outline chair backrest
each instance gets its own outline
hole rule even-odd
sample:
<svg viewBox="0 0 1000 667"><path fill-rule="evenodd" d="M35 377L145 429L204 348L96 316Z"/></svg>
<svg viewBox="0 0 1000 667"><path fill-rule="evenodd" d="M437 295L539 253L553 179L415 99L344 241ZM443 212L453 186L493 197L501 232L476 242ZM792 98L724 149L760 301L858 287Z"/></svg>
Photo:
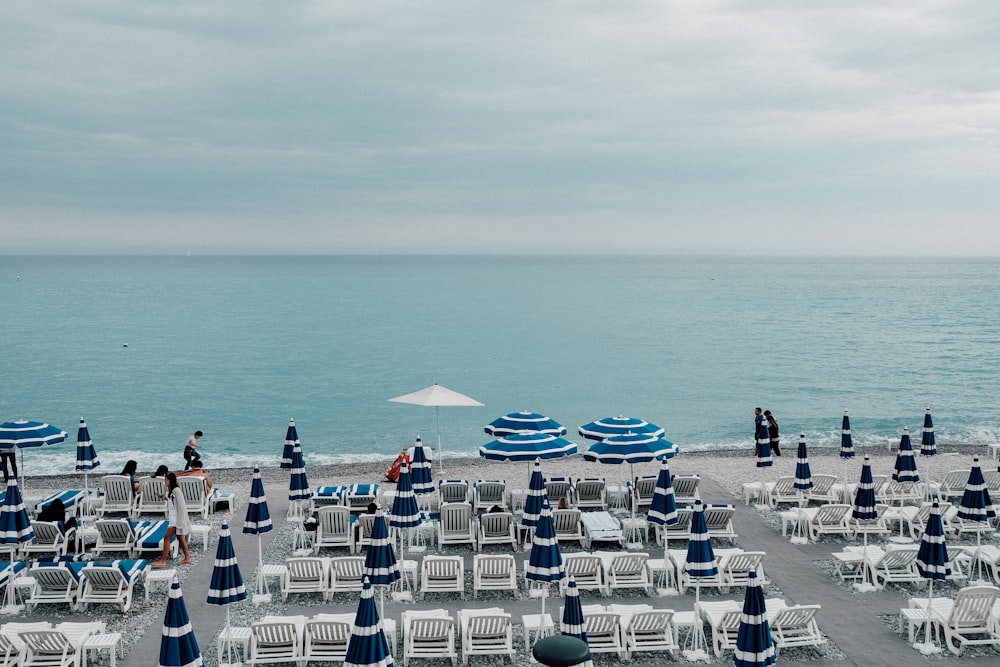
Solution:
<svg viewBox="0 0 1000 667"><path fill-rule="evenodd" d="M100 567L86 566L81 571L81 577L86 579L91 588L101 590L121 590L128 584L124 575L118 567Z"/></svg>
<svg viewBox="0 0 1000 667"><path fill-rule="evenodd" d="M582 575L593 575L600 572L601 566L601 557L584 554L566 554L564 557L564 564L567 576L579 577Z"/></svg>
<svg viewBox="0 0 1000 667"><path fill-rule="evenodd" d="M798 492L797 491L794 486L795 481L795 477L791 476L783 476L778 478L776 482L775 481L774 494L783 496L794 495Z"/></svg>
<svg viewBox="0 0 1000 667"><path fill-rule="evenodd" d="M513 519L513 515L508 512L501 512L497 513L489 513L485 514L480 517L480 523L484 536L489 537L506 537L510 535Z"/></svg>
<svg viewBox="0 0 1000 667"><path fill-rule="evenodd" d="M576 484L576 493L578 501L586 501L603 500L606 486L605 478L588 478L586 479L577 479Z"/></svg>
<svg viewBox="0 0 1000 667"><path fill-rule="evenodd" d="M757 571L763 559L765 552L761 551L754 551L748 552L744 552L731 554L723 557L720 562L720 565L730 572L735 573Z"/></svg>
<svg viewBox="0 0 1000 667"><path fill-rule="evenodd" d="M181 490L189 510L194 506L200 507L207 502L207 492L205 478L198 476L184 476L182 477L177 477L178 486Z"/></svg>
<svg viewBox="0 0 1000 667"><path fill-rule="evenodd" d="M292 581L318 581L324 579L324 570L327 562L320 558L310 557L294 557L286 559L286 567L289 579Z"/></svg>
<svg viewBox="0 0 1000 667"><path fill-rule="evenodd" d="M331 567L338 580L347 580L356 579L360 582L363 576L364 564L365 559L363 557L351 556L334 558L331 561Z"/></svg>
<svg viewBox="0 0 1000 667"><path fill-rule="evenodd" d="M842 523L852 509L850 505L844 504L828 504L819 508L815 515L814 524L821 525L834 525Z"/></svg>
<svg viewBox="0 0 1000 667"><path fill-rule="evenodd" d="M970 586L959 590L955 597L951 612L945 622L948 626L956 628L967 627L977 627L990 623L993 606L1000 594L1000 589L992 586Z"/></svg>
<svg viewBox="0 0 1000 667"><path fill-rule="evenodd" d="M436 578L446 579L458 576L459 570L459 561L451 558L439 558L431 556L426 556L422 564L426 573L429 578Z"/></svg>
<svg viewBox="0 0 1000 667"><path fill-rule="evenodd" d="M657 480L657 476L644 476L636 479L635 482L635 488L636 494L640 500L651 500L653 496Z"/></svg>
<svg viewBox="0 0 1000 667"><path fill-rule="evenodd" d="M131 542L135 537L135 533L132 525L126 519L100 519L95 524L100 537L106 542L125 545Z"/></svg>
<svg viewBox="0 0 1000 667"><path fill-rule="evenodd" d="M950 491L957 491L964 490L965 485L968 480L971 471L967 469L965 470L958 470L948 471L942 481L942 489Z"/></svg>
<svg viewBox="0 0 1000 667"><path fill-rule="evenodd" d="M710 505L705 507L704 512L705 521L709 529L727 527L735 514L735 507L731 505Z"/></svg>
<svg viewBox="0 0 1000 667"><path fill-rule="evenodd" d="M690 502L691 499L698 496L698 489L700 482L700 478L695 475L677 475L672 480L675 496L679 501Z"/></svg>
<svg viewBox="0 0 1000 667"><path fill-rule="evenodd" d="M502 480L479 480L476 485L477 502L481 506L494 505L505 506L506 502L506 482Z"/></svg>
<svg viewBox="0 0 1000 667"><path fill-rule="evenodd" d="M345 652L351 633L351 624L346 622L319 620L313 620L307 622L305 626L305 637L307 645L312 644L330 644L343 645Z"/></svg>
<svg viewBox="0 0 1000 667"><path fill-rule="evenodd" d="M467 501L469 496L469 485L468 481L462 480L442 480L439 485L439 496L441 504L448 503L463 503Z"/></svg>
<svg viewBox="0 0 1000 667"><path fill-rule="evenodd" d="M675 612L672 610L651 610L639 612L633 615L628 628L635 634L654 634L665 633L669 628Z"/></svg>
<svg viewBox="0 0 1000 667"><path fill-rule="evenodd" d="M468 621L467 632L470 639L483 638L493 638L506 637L511 631L511 618L509 614L496 613L498 614L486 614L469 616Z"/></svg>
<svg viewBox="0 0 1000 667"><path fill-rule="evenodd" d="M357 529L361 539L365 541L370 540L375 520L377 516L376 514L359 514L356 521L357 523Z"/></svg>
<svg viewBox="0 0 1000 667"><path fill-rule="evenodd" d="M75 648L64 633L53 629L22 632L18 635L25 644L29 655L40 656L48 656L59 655L68 656L77 653ZM25 660L24 664L64 664L60 662Z"/></svg>
<svg viewBox="0 0 1000 667"><path fill-rule="evenodd" d="M166 506L167 489L164 478L160 477L151 477L147 476L138 479L140 499L140 508L146 508L161 507L165 510Z"/></svg>
<svg viewBox="0 0 1000 667"><path fill-rule="evenodd" d="M553 516L555 531L557 535L562 534L579 534L581 530L581 510L575 509L557 509L552 512Z"/></svg>
<svg viewBox="0 0 1000 667"><path fill-rule="evenodd" d="M545 480L545 484L547 496L552 504L556 504L564 497L569 497L572 485L568 478L560 477L553 477Z"/></svg>
<svg viewBox="0 0 1000 667"><path fill-rule="evenodd" d="M798 628L805 628L812 624L816 614L821 609L820 605L796 605L798 606L788 607L780 610L775 613L771 621L771 627L776 630L783 631Z"/></svg>
<svg viewBox="0 0 1000 667"><path fill-rule="evenodd" d="M30 543L34 546L53 546L60 542L64 536L64 532L56 522L38 521L33 521L31 525L35 535L34 540Z"/></svg>
<svg viewBox="0 0 1000 667"><path fill-rule="evenodd" d="M440 509L440 517L441 527L444 532L459 532L464 533L470 530L472 514L472 507L468 503L462 502L456 502L445 505L442 505Z"/></svg>
<svg viewBox="0 0 1000 667"><path fill-rule="evenodd" d="M48 591L60 591L75 588L78 584L78 578L76 574L67 567L56 566L32 567L29 571L31 576L36 580L36 584L40 589Z"/></svg>
<svg viewBox="0 0 1000 667"><path fill-rule="evenodd" d="M411 620L409 633L413 639L425 647L430 643L441 642L443 647L454 634L454 620L449 617L438 617L436 618L415 618Z"/></svg>
<svg viewBox="0 0 1000 667"><path fill-rule="evenodd" d="M835 475L823 474L816 474L812 476L813 487L810 491L811 495L828 495L830 492L833 485L837 482L837 478Z"/></svg>
<svg viewBox="0 0 1000 667"><path fill-rule="evenodd" d="M620 623L620 615L613 613L599 613L588 615L585 619L586 631L589 637L595 637L617 635Z"/></svg>
<svg viewBox="0 0 1000 667"><path fill-rule="evenodd" d="M617 575L630 574L638 573L644 570L646 562L648 559L648 554L636 553L627 553L617 555L613 558L610 566L609 571Z"/></svg>
<svg viewBox="0 0 1000 667"><path fill-rule="evenodd" d="M101 478L101 487L103 494L105 507L119 508L123 507L127 508L131 506L132 501L134 497L134 488L133 483L129 476L123 475L108 475Z"/></svg>
<svg viewBox="0 0 1000 667"><path fill-rule="evenodd" d="M287 647L290 651L298 648L298 633L295 623L266 621L254 623L251 628L257 647L273 650L278 647ZM294 654L297 655L297 649Z"/></svg>
<svg viewBox="0 0 1000 667"><path fill-rule="evenodd" d="M476 561L476 565L481 576L492 578L499 578L509 576L514 567L514 560L512 555L482 555Z"/></svg>
<svg viewBox="0 0 1000 667"><path fill-rule="evenodd" d="M914 546L909 548L892 549L886 552L877 565L881 568L890 570L895 569L908 569L914 565L918 554L918 547Z"/></svg>
<svg viewBox="0 0 1000 667"><path fill-rule="evenodd" d="M317 514L318 530L321 530L324 534L347 535L351 529L350 512L350 508L342 505L331 505L322 507L317 510Z"/></svg>

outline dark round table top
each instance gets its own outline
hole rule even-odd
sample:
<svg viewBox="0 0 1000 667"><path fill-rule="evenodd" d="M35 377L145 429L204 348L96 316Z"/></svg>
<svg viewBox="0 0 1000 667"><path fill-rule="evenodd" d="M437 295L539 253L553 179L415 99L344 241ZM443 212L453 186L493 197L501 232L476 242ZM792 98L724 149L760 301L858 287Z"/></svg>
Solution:
<svg viewBox="0 0 1000 667"><path fill-rule="evenodd" d="M568 667L584 662L589 654L589 647L585 642L575 637L564 635L554 635L540 640L535 643L532 650L533 657L540 663L549 667Z"/></svg>

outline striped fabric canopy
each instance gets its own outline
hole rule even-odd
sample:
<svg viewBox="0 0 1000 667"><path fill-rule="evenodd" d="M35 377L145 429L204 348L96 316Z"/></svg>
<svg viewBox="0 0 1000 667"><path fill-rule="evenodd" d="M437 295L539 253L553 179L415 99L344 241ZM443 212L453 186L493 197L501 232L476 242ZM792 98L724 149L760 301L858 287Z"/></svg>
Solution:
<svg viewBox="0 0 1000 667"><path fill-rule="evenodd" d="M978 457L975 457L973 462L958 510L957 515L960 519L968 521L975 521L987 524L996 514L980 465Z"/></svg>
<svg viewBox="0 0 1000 667"><path fill-rule="evenodd" d="M851 431L850 421L848 412L845 408L842 420L840 458L853 458L855 455Z"/></svg>
<svg viewBox="0 0 1000 667"><path fill-rule="evenodd" d="M185 603L179 582L175 578L171 586L167 602L162 633L159 660L160 667L200 667L204 664Z"/></svg>
<svg viewBox="0 0 1000 667"><path fill-rule="evenodd" d="M677 446L671 442L654 433L630 432L624 434L611 436L590 446L583 455L586 461L615 465L626 463L631 464L649 462L655 459L671 458L677 454Z"/></svg>
<svg viewBox="0 0 1000 667"><path fill-rule="evenodd" d="M247 598L247 592L233 546L230 528L228 523L224 523L220 528L215 560L206 603L213 605L228 605L238 602Z"/></svg>
<svg viewBox="0 0 1000 667"><path fill-rule="evenodd" d="M293 451L295 446L300 444L294 419L290 419L286 432L286 436L283 449L282 458L280 464L280 469L291 469L293 461Z"/></svg>
<svg viewBox="0 0 1000 667"><path fill-rule="evenodd" d="M874 482L869 457L865 455L860 480L856 492L852 512L852 517L858 521L872 521L877 518L876 501L876 495L874 487Z"/></svg>
<svg viewBox="0 0 1000 667"><path fill-rule="evenodd" d="M925 412L924 420L921 439L921 455L929 456L933 456L937 454L934 427L929 406Z"/></svg>
<svg viewBox="0 0 1000 667"><path fill-rule="evenodd" d="M804 433L800 435L798 446L795 476L793 486L795 489L804 493L813 487L812 481L806 441Z"/></svg>
<svg viewBox="0 0 1000 667"><path fill-rule="evenodd" d="M411 474L408 463L404 460L401 465L396 491L389 513L389 525L398 528L410 528L419 526L422 520L415 494L413 490Z"/></svg>
<svg viewBox="0 0 1000 667"><path fill-rule="evenodd" d="M375 605L371 581L366 576L363 581L363 587L359 604L348 645L345 659L343 663L344 667L393 667L394 663L384 631L381 619Z"/></svg>
<svg viewBox="0 0 1000 667"><path fill-rule="evenodd" d="M489 435L500 437L528 431L552 434L556 436L565 436L568 430L556 421L544 415L528 411L507 413L484 427L484 431Z"/></svg>
<svg viewBox="0 0 1000 667"><path fill-rule="evenodd" d="M65 431L43 422L24 420L18 420L0 424L0 449L36 447L64 442L67 435Z"/></svg>
<svg viewBox="0 0 1000 667"><path fill-rule="evenodd" d="M431 465L431 461L427 454L427 448L423 445L421 437L417 436L413 451L411 458L411 471L412 485L414 493L418 495L429 494L435 492L435 487L432 476Z"/></svg>
<svg viewBox="0 0 1000 667"><path fill-rule="evenodd" d="M489 460L506 461L531 461L537 458L548 459L569 456L577 453L577 445L555 434L536 431L530 431L505 435L480 447L479 452L480 456Z"/></svg>
<svg viewBox="0 0 1000 667"><path fill-rule="evenodd" d="M578 433L588 439L600 441L616 435L623 435L627 433L646 433L656 436L664 436L665 430L657 425L638 418L616 416L597 420L579 427Z"/></svg>
<svg viewBox="0 0 1000 667"><path fill-rule="evenodd" d="M920 481L916 460L913 453L910 436L907 428L904 428L902 433L892 476L892 479L901 483L915 483Z"/></svg>
<svg viewBox="0 0 1000 667"><path fill-rule="evenodd" d="M100 462L97 457L85 420L81 418L78 431L76 458L76 463L75 470L84 472L92 470L100 466Z"/></svg>
<svg viewBox="0 0 1000 667"><path fill-rule="evenodd" d="M536 459L533 468L529 482L529 485L520 522L525 526L532 527L536 525L540 517L542 508L548 502L546 491L545 481L541 471L540 461Z"/></svg>
<svg viewBox="0 0 1000 667"><path fill-rule="evenodd" d="M401 578L399 565L390 539L387 524L383 513L380 509L376 514L372 527L371 542L366 552L363 572L372 585L383 586L388 586Z"/></svg>
<svg viewBox="0 0 1000 667"><path fill-rule="evenodd" d="M733 659L735 667L764 667L776 663L776 652L767 618L764 596L761 584L755 571L751 570L748 574L748 580Z"/></svg>
<svg viewBox="0 0 1000 667"><path fill-rule="evenodd" d="M312 491L309 485L305 470L305 463L299 443L295 443L292 453L292 462L289 486L289 499L290 503L303 503L309 500L312 496Z"/></svg>
<svg viewBox="0 0 1000 667"><path fill-rule="evenodd" d="M268 508L266 495L259 468L254 468L250 494L243 530L244 534L259 534L271 531L273 527Z"/></svg>

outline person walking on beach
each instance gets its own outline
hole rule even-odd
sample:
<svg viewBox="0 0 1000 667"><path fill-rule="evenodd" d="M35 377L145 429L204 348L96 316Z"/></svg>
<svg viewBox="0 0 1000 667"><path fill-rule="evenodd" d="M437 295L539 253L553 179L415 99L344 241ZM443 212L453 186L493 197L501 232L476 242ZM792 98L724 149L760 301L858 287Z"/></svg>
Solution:
<svg viewBox="0 0 1000 667"><path fill-rule="evenodd" d="M766 420L769 439L771 448L775 456L781 457L779 442L779 427L778 423L772 414L770 410L765 410L763 414Z"/></svg>
<svg viewBox="0 0 1000 667"><path fill-rule="evenodd" d="M167 502L168 509L167 513L168 527L164 539L164 546L161 558L150 565L154 568L160 569L166 566L173 536L176 535L184 558L176 564L183 565L192 564L187 539L191 529L183 493L179 488L176 473L167 473L166 478L168 491Z"/></svg>
<svg viewBox="0 0 1000 667"><path fill-rule="evenodd" d="M200 456L197 451L201 447L198 443L198 441L203 435L202 431L197 430L193 435L189 436L183 454L186 463L185 467L185 471L190 470L192 461Z"/></svg>

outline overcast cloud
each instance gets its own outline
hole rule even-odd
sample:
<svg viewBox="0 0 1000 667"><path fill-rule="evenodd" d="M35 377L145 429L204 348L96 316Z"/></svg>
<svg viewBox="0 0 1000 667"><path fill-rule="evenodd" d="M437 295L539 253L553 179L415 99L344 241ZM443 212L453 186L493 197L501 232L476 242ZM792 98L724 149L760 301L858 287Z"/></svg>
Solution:
<svg viewBox="0 0 1000 667"><path fill-rule="evenodd" d="M1000 3L989 1L685 2L138 2L90 0L84 3L6 2L0 15L0 254L46 252L338 253L587 252L878 254L1000 254Z"/></svg>

